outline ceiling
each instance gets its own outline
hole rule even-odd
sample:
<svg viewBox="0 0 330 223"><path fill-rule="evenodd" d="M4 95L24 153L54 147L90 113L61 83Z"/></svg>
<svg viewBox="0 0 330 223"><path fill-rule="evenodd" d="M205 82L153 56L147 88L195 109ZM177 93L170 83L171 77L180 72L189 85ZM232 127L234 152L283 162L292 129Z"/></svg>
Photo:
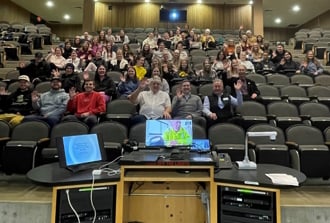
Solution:
<svg viewBox="0 0 330 223"><path fill-rule="evenodd" d="M290 25L297 25L294 27L298 27L330 9L329 0L264 0L264 27L290 27ZM35 0L31 1L23 0L10 0L14 3L41 17L47 21L58 21L64 24L82 24L83 2L85 0L53 0L54 4L54 8L47 8L45 4L46 0ZM247 4L249 0L201 0L205 3L210 4ZM177 2L181 4L195 3L195 0L151 0L151 2L160 3ZM115 3L116 2L144 2L144 0L98 0L101 2ZM292 12L291 7L297 4L300 6L301 10L298 12ZM63 19L64 14L71 14L71 19L67 21ZM276 17L281 18L282 23L277 25L274 21Z"/></svg>

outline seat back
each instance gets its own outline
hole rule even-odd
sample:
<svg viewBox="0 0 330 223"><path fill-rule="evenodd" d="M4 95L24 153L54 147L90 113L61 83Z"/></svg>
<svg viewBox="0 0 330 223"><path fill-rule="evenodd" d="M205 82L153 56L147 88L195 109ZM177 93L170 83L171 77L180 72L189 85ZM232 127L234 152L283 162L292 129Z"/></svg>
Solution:
<svg viewBox="0 0 330 223"><path fill-rule="evenodd" d="M313 78L307 75L296 74L296 75L291 76L290 78L291 84L295 84L300 86L301 85L313 85L314 83L314 82Z"/></svg>
<svg viewBox="0 0 330 223"><path fill-rule="evenodd" d="M218 152L223 153L228 153L230 156L232 161L236 161L243 160L245 152L244 153L245 143L245 132L243 128L239 126L229 123L219 123L221 124L216 124L210 127L208 131L208 136L212 145L212 149Z"/></svg>
<svg viewBox="0 0 330 223"><path fill-rule="evenodd" d="M146 133L146 123L140 123L131 127L129 131L129 140L136 141L141 145L144 145L145 143Z"/></svg>
<svg viewBox="0 0 330 223"><path fill-rule="evenodd" d="M326 74L322 75L319 75L315 76L314 81L315 81L315 85L317 85L330 86L330 75L325 75Z"/></svg>
<svg viewBox="0 0 330 223"><path fill-rule="evenodd" d="M267 107L268 114L274 115L277 117L298 117L299 115L297 107L293 104L285 102L280 101L278 102L274 102L269 104Z"/></svg>
<svg viewBox="0 0 330 223"><path fill-rule="evenodd" d="M3 121L5 120L0 120L0 138L9 137L11 132L11 126L7 123L9 122Z"/></svg>
<svg viewBox="0 0 330 223"><path fill-rule="evenodd" d="M107 114L132 114L136 113L136 107L133 103L128 100L114 100L107 103L107 110L106 108Z"/></svg>
<svg viewBox="0 0 330 223"><path fill-rule="evenodd" d="M126 138L127 140L127 128L123 124L116 122L102 122L98 124L92 127L92 128L90 131L90 133L97 133L101 134L104 142L110 142L123 143Z"/></svg>
<svg viewBox="0 0 330 223"><path fill-rule="evenodd" d="M202 97L203 97L207 96L212 95L213 91L213 85L212 83L208 83L208 84L201 85L198 90L199 95Z"/></svg>
<svg viewBox="0 0 330 223"><path fill-rule="evenodd" d="M267 77L267 83L274 86L279 87L286 86L290 84L290 80L289 77L281 74L274 74Z"/></svg>
<svg viewBox="0 0 330 223"><path fill-rule="evenodd" d="M294 142L300 145L324 145L324 139L321 131L315 127L301 124L297 124L289 127L286 130L286 135L287 141Z"/></svg>
<svg viewBox="0 0 330 223"><path fill-rule="evenodd" d="M61 122L54 126L51 131L50 138L50 142L49 147L51 147L55 148L56 146L56 138L65 136L74 135L84 134L88 134L89 130L88 126L85 123L73 121L64 121L66 122Z"/></svg>
<svg viewBox="0 0 330 223"><path fill-rule="evenodd" d="M316 97L330 97L330 88L329 88L325 86L314 86L307 88L307 93L309 97L315 96Z"/></svg>
<svg viewBox="0 0 330 223"><path fill-rule="evenodd" d="M258 102L252 101L244 101L243 104L237 107L236 112L242 116L266 116L266 109L264 105Z"/></svg>
<svg viewBox="0 0 330 223"><path fill-rule="evenodd" d="M326 105L318 103L310 102L305 102L299 106L299 113L302 115L308 115L312 117L330 117L330 113L329 109Z"/></svg>
<svg viewBox="0 0 330 223"><path fill-rule="evenodd" d="M290 85L288 86L284 86L280 88L280 90L281 96L298 97L307 97L307 94L304 88L301 87L296 85Z"/></svg>
<svg viewBox="0 0 330 223"><path fill-rule="evenodd" d="M93 126L93 127L90 131L90 133L97 133L102 135L104 146L107 156L107 161L111 161L121 156L122 152L122 144L127 138L127 128L123 124L116 122L103 122Z"/></svg>
<svg viewBox="0 0 330 223"><path fill-rule="evenodd" d="M43 93L49 91L51 89L51 85L50 81L46 81L38 83L35 87L35 90L39 93Z"/></svg>
<svg viewBox="0 0 330 223"><path fill-rule="evenodd" d="M208 136L213 145L220 144L244 144L245 142L245 133L243 128L234 124L228 123L219 123L221 124L216 124L211 126L208 131Z"/></svg>
<svg viewBox="0 0 330 223"><path fill-rule="evenodd" d="M251 80L255 82L258 85L262 85L267 83L265 76L264 76L260 74L249 74L245 76L247 77L246 78Z"/></svg>
<svg viewBox="0 0 330 223"><path fill-rule="evenodd" d="M201 126L193 123L193 139L203 139L207 138L207 136L205 128L204 128Z"/></svg>
<svg viewBox="0 0 330 223"><path fill-rule="evenodd" d="M42 121L27 121L19 124L13 128L11 136L11 141L37 141L43 138L45 138L49 137L49 134L50 128L48 124Z"/></svg>

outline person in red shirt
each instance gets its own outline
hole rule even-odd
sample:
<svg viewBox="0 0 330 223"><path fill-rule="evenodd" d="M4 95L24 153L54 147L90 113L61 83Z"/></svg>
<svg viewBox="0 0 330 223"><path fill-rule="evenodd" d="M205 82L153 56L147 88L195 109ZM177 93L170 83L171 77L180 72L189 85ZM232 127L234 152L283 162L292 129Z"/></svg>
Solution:
<svg viewBox="0 0 330 223"><path fill-rule="evenodd" d="M97 122L98 116L106 112L106 107L105 102L102 95L98 92L94 91L95 84L93 80L85 80L84 87L85 91L77 94L74 88L71 88L69 92L70 99L67 105L67 111L71 114L64 117L62 121L75 121L79 120L87 124L90 128L94 126Z"/></svg>

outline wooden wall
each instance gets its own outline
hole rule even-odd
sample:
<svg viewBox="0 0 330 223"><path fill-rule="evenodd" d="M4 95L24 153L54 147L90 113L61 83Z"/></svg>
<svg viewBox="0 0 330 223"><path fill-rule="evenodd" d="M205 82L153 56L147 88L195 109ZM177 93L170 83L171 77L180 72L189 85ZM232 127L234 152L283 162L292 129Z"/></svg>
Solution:
<svg viewBox="0 0 330 223"><path fill-rule="evenodd" d="M159 23L159 16L160 4L131 3L127 4L117 3L111 3L111 10L109 10L109 5L102 3L96 3L95 8L95 30L100 30L104 27L121 27L125 28L130 27L141 27L145 28L154 27L159 27L168 28L174 24L163 23ZM189 5L176 5L177 8L185 8L187 11L187 23L192 27L201 28L222 29L237 29L242 24L246 27L250 28L252 25L252 13L251 6L247 5L210 5L193 4Z"/></svg>
<svg viewBox="0 0 330 223"><path fill-rule="evenodd" d="M299 28L299 29L306 28L310 29L315 28L317 28L330 29L330 10L328 10L328 11L318 16L310 21L306 23L300 27Z"/></svg>
<svg viewBox="0 0 330 223"><path fill-rule="evenodd" d="M20 7L13 3L9 0L1 0L0 7L0 21L7 21L11 23L16 23L14 22L21 23L29 23L30 21L30 12Z"/></svg>

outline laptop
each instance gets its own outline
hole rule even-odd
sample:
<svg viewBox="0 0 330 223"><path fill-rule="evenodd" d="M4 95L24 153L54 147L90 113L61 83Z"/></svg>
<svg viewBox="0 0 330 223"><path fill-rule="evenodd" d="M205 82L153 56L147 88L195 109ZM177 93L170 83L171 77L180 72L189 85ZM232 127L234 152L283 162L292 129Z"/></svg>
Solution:
<svg viewBox="0 0 330 223"><path fill-rule="evenodd" d="M209 153L210 151L210 143L209 139L193 139L192 147L191 147L190 151L192 152L205 153Z"/></svg>
<svg viewBox="0 0 330 223"><path fill-rule="evenodd" d="M106 161L106 155L102 138L100 134L82 134L80 135L75 135L59 137L56 140L59 155L59 159L60 167L69 169L70 171L75 172L89 169L93 169L97 168L101 165L103 161Z"/></svg>

